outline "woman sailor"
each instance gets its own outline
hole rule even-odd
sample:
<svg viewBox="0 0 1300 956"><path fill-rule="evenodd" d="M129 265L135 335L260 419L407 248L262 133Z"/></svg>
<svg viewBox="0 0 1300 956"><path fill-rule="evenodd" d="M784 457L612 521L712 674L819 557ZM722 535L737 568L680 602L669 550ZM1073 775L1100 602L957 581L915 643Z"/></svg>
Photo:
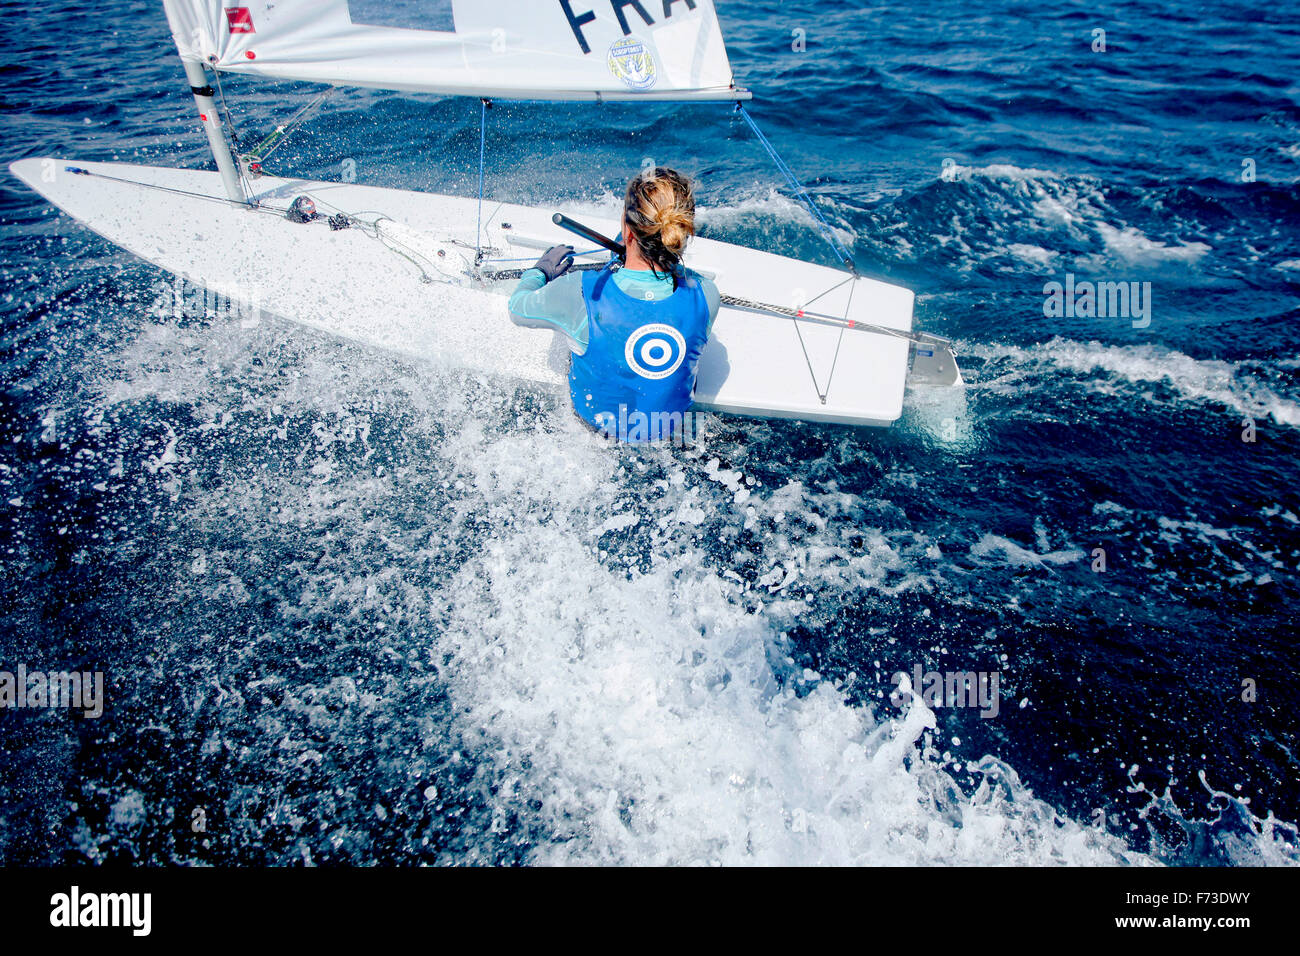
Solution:
<svg viewBox="0 0 1300 956"><path fill-rule="evenodd" d="M574 248L564 245L552 247L521 279L508 304L512 318L519 325L557 329L567 336L573 354L569 379L573 409L582 420L607 437L628 442L653 441L678 437L691 407L698 361L721 303L715 283L682 266L682 254L695 229L695 201L691 182L672 169L658 167L644 171L630 182L625 195L622 230L626 253L623 263L613 261L604 270L571 272Z"/></svg>

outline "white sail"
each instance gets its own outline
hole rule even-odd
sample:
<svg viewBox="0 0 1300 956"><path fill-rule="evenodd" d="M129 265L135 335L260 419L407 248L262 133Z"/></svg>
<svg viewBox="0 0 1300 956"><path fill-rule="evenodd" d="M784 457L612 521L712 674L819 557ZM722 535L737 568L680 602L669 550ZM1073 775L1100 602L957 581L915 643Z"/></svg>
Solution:
<svg viewBox="0 0 1300 956"><path fill-rule="evenodd" d="M750 98L748 93L735 87L713 0L452 0L455 30L405 29L354 22L347 0L163 0L181 57L224 71L340 85L509 99L564 100L730 100Z"/></svg>

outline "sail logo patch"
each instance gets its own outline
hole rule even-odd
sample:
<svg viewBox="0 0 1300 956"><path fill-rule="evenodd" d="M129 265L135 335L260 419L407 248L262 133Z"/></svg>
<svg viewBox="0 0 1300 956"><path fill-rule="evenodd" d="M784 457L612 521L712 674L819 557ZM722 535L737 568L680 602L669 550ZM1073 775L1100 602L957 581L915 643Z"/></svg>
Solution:
<svg viewBox="0 0 1300 956"><path fill-rule="evenodd" d="M631 90L647 90L653 87L657 80L657 69L650 47L643 41L635 37L624 37L611 45L608 56L608 66L611 74Z"/></svg>
<svg viewBox="0 0 1300 956"><path fill-rule="evenodd" d="M640 377L652 380L663 379L677 371L685 358L686 342L680 331L666 324L655 323L640 327L628 338L625 348L625 359L628 366Z"/></svg>
<svg viewBox="0 0 1300 956"><path fill-rule="evenodd" d="M231 34L251 34L256 32L253 23L250 9L246 7L227 7L225 12Z"/></svg>

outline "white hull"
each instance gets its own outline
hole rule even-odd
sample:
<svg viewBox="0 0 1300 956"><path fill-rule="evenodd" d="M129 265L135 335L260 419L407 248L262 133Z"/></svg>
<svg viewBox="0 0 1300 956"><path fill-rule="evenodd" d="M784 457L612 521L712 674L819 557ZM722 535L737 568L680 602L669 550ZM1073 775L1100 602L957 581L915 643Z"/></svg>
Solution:
<svg viewBox="0 0 1300 956"><path fill-rule="evenodd" d="M74 219L145 260L206 288L256 304L262 311L362 343L407 355L538 382L562 383L567 375L568 349L559 334L519 328L509 321L503 287L490 290L460 277L474 250L477 212L476 200L367 186L262 177L254 181L262 212L229 202L217 173L133 165L35 158L12 163L10 171ZM700 407L739 414L880 426L891 424L901 413L909 361L909 342L896 337L824 323L723 307L700 364L696 398ZM912 329L913 292L865 277L846 284L843 272L730 244L701 239L692 242L686 264L713 277L722 293L796 309L827 290L808 310L903 331ZM582 243L550 221L551 211L485 201L485 244L497 250L492 256L530 260L500 267L527 266L540 247L559 242ZM361 229L330 230L325 224L294 224L268 210L285 208L300 193L314 197L322 213L383 214L401 225L395 235L437 281L425 281L418 266ZM619 232L616 222L590 218L589 225L609 236ZM90 170L91 176L67 172L68 166Z"/></svg>

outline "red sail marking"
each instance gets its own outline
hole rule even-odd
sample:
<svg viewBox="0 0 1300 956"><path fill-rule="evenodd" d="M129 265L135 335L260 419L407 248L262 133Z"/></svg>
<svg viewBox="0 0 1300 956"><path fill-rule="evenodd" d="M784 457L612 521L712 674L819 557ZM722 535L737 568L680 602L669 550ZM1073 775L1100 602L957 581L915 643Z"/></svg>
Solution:
<svg viewBox="0 0 1300 956"><path fill-rule="evenodd" d="M231 7L224 10L228 20L230 34L245 33L256 33L253 23L250 9L246 7Z"/></svg>

